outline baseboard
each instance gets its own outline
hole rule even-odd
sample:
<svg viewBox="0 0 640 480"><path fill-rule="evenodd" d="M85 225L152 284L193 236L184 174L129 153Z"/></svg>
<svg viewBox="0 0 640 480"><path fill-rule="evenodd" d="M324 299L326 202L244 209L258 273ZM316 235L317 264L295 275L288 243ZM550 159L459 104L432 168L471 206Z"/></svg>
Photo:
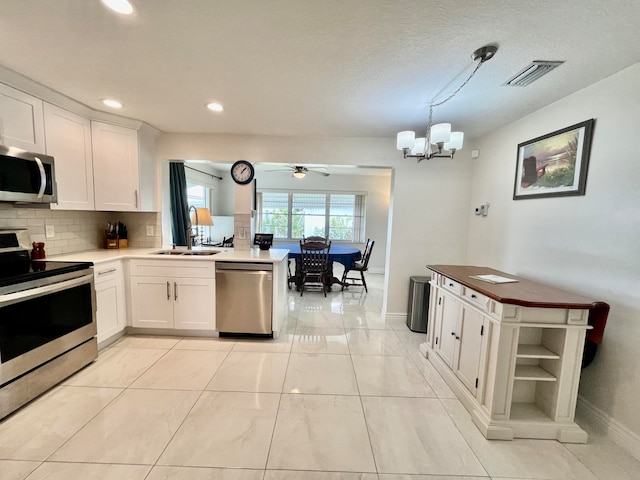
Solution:
<svg viewBox="0 0 640 480"><path fill-rule="evenodd" d="M405 313L386 313L385 316L385 321L393 321L404 322L406 323L407 318L407 314Z"/></svg>
<svg viewBox="0 0 640 480"><path fill-rule="evenodd" d="M385 271L384 267L379 267L375 268L369 267L368 272L374 274L384 275Z"/></svg>
<svg viewBox="0 0 640 480"><path fill-rule="evenodd" d="M636 458L640 461L640 437L632 432L581 396L578 396L577 403L576 415L580 418L585 420L597 430L603 433L612 441Z"/></svg>

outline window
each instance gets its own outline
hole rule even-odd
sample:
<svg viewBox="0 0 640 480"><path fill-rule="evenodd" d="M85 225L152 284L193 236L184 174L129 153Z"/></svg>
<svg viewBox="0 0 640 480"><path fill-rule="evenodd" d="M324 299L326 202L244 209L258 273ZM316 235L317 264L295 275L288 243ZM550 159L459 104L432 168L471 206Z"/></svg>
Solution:
<svg viewBox="0 0 640 480"><path fill-rule="evenodd" d="M194 183L187 183L187 188L188 206L194 206L200 208L211 208L208 201L209 193L209 189L202 185Z"/></svg>
<svg viewBox="0 0 640 480"><path fill-rule="evenodd" d="M197 208L207 208L211 211L211 189L204 185L196 183L187 182L187 198L189 207L193 206ZM202 237L199 239L205 242L210 241L212 235L210 226L201 226L203 225L197 227L198 233ZM190 210L190 215L193 215L193 210Z"/></svg>
<svg viewBox="0 0 640 480"><path fill-rule="evenodd" d="M348 242L364 242L365 203L366 195L354 193L328 193L273 191L263 191L258 196L258 228L261 233L274 233L274 238L283 239L299 239L310 236L321 236L336 240Z"/></svg>

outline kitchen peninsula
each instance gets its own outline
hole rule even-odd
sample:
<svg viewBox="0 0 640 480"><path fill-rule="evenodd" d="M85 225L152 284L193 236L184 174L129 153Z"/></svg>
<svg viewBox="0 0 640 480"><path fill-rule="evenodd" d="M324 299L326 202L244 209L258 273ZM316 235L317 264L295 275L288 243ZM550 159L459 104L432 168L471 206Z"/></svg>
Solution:
<svg viewBox="0 0 640 480"><path fill-rule="evenodd" d="M572 443L586 443L587 435L574 421L584 344L587 330L600 335L609 308L607 304L485 267L446 265L429 265L432 275L427 340L419 349L429 359L470 413L475 424L487 439L540 438ZM599 323L600 330L590 330Z"/></svg>
<svg viewBox="0 0 640 480"><path fill-rule="evenodd" d="M197 248L189 252L185 249L132 248L95 250L49 257L54 261L93 261L96 291L98 340L100 348L110 344L125 333L196 336L217 336L215 267L216 263L239 263L268 264L272 267L273 281L271 318L273 337L277 338L286 315L287 263L288 250L279 249L261 250L256 248L242 251L229 248ZM248 292L247 302L252 301Z"/></svg>

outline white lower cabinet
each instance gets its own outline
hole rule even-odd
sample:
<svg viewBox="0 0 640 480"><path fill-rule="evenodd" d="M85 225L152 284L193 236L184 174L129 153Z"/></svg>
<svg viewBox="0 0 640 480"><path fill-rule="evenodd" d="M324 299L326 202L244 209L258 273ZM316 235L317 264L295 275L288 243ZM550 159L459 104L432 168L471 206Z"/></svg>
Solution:
<svg viewBox="0 0 640 480"><path fill-rule="evenodd" d="M130 264L130 290L132 326L138 328L201 330L215 330L215 271L213 262L193 260L182 261L176 260L132 260Z"/></svg>
<svg viewBox="0 0 640 480"><path fill-rule="evenodd" d="M124 330L126 323L126 309L125 284L122 263L119 261L100 264L94 267L97 313L97 338L100 343L120 333Z"/></svg>
<svg viewBox="0 0 640 480"><path fill-rule="evenodd" d="M431 293L427 340L420 348L471 414L472 419L487 439L509 440L515 438L537 438L556 439L562 442L585 443L588 436L574 421L583 349L588 322L589 306L563 306L561 291L547 306L541 299L536 306L522 305L517 296L509 298L509 302L502 303L435 271L431 281ZM553 295L551 287L541 286L540 291ZM459 271L462 267L451 266L450 270ZM532 281L526 288L536 288Z"/></svg>

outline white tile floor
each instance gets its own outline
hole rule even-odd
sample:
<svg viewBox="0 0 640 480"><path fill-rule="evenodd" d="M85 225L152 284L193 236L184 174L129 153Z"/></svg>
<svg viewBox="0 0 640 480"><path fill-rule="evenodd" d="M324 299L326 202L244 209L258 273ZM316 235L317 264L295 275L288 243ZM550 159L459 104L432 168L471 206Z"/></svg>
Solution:
<svg viewBox="0 0 640 480"><path fill-rule="evenodd" d="M640 479L640 463L605 438L592 432L588 445L564 445L554 441L517 440L512 442L488 441L478 432L464 408L417 348L425 336L409 331L403 322L386 322L380 317L382 278L368 273L369 291L366 295L361 287L330 293L326 299L316 291L289 295L290 316L279 340L244 340L150 337L127 337L101 352L97 361L0 423L0 479L201 480L315 480L592 479Z"/></svg>

